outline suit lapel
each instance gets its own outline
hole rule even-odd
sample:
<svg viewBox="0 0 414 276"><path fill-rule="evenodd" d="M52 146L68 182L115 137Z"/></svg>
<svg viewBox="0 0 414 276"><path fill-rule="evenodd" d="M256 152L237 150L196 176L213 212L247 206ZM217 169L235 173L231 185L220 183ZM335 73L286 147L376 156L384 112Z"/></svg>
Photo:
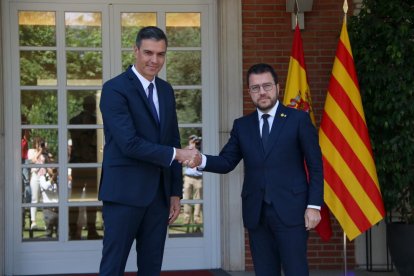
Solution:
<svg viewBox="0 0 414 276"><path fill-rule="evenodd" d="M275 145L276 144L281 132L287 120L287 117L289 110L279 102L279 106L278 106L272 126L269 137L268 144L265 154L266 154L266 156L270 153L272 149Z"/></svg>
<svg viewBox="0 0 414 276"><path fill-rule="evenodd" d="M143 101L147 111L151 116L150 116L152 119L154 123L158 125L158 121L157 123L156 120L153 116L151 110L145 90L142 84L132 70L130 66L126 72L128 76L128 78L131 82L131 85L134 87L142 101ZM157 92L158 90L158 85L157 87ZM160 111L161 109L161 104L160 106ZM161 121L161 116L160 119Z"/></svg>
<svg viewBox="0 0 414 276"><path fill-rule="evenodd" d="M159 121L160 127L161 137L164 137L163 132L165 129L165 123L167 119L166 116L167 112L166 110L167 106L166 102L165 93L161 93L164 88L160 81L159 83L157 76L155 79L155 80L157 91L159 106Z"/></svg>
<svg viewBox="0 0 414 276"><path fill-rule="evenodd" d="M256 111L250 114L249 117L248 124L249 124L247 128L249 131L251 135L252 139L251 138L252 146L255 148L260 149L260 151L263 155L265 154L260 133L260 127L257 109Z"/></svg>

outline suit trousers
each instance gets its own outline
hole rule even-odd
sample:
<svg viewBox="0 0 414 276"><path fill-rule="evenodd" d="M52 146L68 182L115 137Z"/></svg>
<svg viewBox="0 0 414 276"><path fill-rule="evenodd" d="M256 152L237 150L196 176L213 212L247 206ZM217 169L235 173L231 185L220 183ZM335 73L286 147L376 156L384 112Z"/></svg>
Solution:
<svg viewBox="0 0 414 276"><path fill-rule="evenodd" d="M272 204L263 202L260 221L258 226L253 229L248 229L250 245L256 276L281 276L282 268L285 276L309 276L307 257L307 243L308 235L304 223L296 226L286 226L280 219Z"/></svg>
<svg viewBox="0 0 414 276"><path fill-rule="evenodd" d="M168 224L169 209L165 198L162 180L160 182L158 192L150 205L145 207L139 207L104 201L103 206L104 233L102 257L100 267L100 276L123 276L129 253L135 238L136 244L137 260L138 270L137 275L142 276L159 276L161 269Z"/></svg>

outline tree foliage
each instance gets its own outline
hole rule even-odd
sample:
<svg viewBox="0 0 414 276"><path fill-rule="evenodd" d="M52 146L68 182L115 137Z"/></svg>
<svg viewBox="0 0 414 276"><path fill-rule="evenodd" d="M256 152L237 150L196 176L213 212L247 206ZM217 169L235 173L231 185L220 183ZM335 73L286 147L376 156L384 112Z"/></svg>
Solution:
<svg viewBox="0 0 414 276"><path fill-rule="evenodd" d="M358 15L350 18L348 28L360 86L366 119L372 143L374 156L385 207L389 215L387 219L392 219L392 214L398 214L403 222L414 222L414 89L414 2L410 0L363 0L363 7Z"/></svg>

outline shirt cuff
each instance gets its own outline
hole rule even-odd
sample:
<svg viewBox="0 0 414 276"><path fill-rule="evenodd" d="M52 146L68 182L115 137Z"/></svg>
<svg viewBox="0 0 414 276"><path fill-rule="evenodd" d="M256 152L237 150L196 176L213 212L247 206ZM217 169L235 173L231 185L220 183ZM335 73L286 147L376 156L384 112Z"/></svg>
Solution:
<svg viewBox="0 0 414 276"><path fill-rule="evenodd" d="M321 206L312 205L308 205L307 208L315 209L320 210L321 210Z"/></svg>
<svg viewBox="0 0 414 276"><path fill-rule="evenodd" d="M200 166L197 167L197 170L201 171L204 170L204 169L206 165L207 159L205 155L201 153L200 153L202 157L202 161L200 165Z"/></svg>
<svg viewBox="0 0 414 276"><path fill-rule="evenodd" d="M170 166L172 164L175 159L176 153L176 149L177 148L173 147L173 154L172 159L170 163Z"/></svg>

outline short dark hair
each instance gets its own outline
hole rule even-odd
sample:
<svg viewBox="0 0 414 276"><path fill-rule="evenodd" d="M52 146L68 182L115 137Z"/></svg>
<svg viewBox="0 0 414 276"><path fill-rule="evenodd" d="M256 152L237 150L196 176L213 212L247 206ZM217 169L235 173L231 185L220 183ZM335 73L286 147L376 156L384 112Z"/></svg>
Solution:
<svg viewBox="0 0 414 276"><path fill-rule="evenodd" d="M157 27L153 26L146 26L148 27L143 27L138 33L136 39L136 45L139 49L140 48L142 40L147 39L152 39L157 41L164 40L166 44L167 47L168 45L168 41L164 31Z"/></svg>
<svg viewBox="0 0 414 276"><path fill-rule="evenodd" d="M250 67L247 73L247 86L249 86L249 78L251 74L260 74L270 72L274 80L275 84L278 84L278 77L275 71L271 65L263 63L258 63L260 64L256 64Z"/></svg>

